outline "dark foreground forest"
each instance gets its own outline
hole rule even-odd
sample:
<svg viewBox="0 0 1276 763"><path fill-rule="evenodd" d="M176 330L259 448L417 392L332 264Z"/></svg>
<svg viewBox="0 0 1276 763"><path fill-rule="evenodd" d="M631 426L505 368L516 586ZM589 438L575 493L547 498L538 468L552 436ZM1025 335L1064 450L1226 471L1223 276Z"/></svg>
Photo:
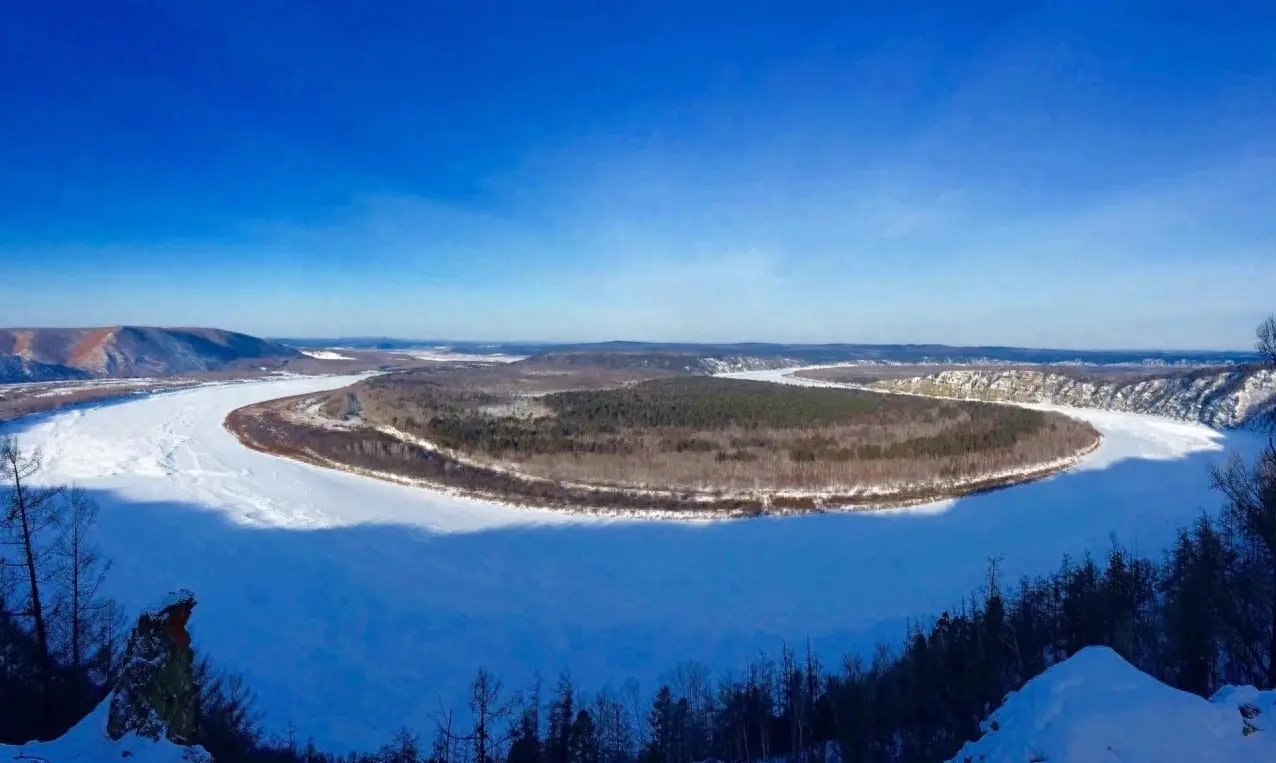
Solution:
<svg viewBox="0 0 1276 763"><path fill-rule="evenodd" d="M821 760L834 751L845 761L929 762L945 760L978 734L978 723L1001 703L1007 693L1088 645L1108 645L1137 667L1174 687L1206 697L1227 683L1276 689L1276 440L1253 461L1235 460L1212 474L1222 509L1180 530L1176 542L1156 558L1137 556L1115 541L1104 558L1063 558L1054 574L1004 581L990 559L986 584L928 622L915 624L901 641L827 663L801 647L761 657L739 672L716 677L701 664L671 665L666 681L655 687L579 687L568 674L526 687L503 686L499 678L478 666L469 696L457 699L469 712L414 719L379 751L331 756L290 735L266 737L252 705L251 688L211 666L216 655L201 654L196 679L200 699L196 739L220 761L349 761L357 763L687 763L712 758L742 763L766 759ZM90 543L95 506L79 492L29 487L40 466L38 454L24 453L12 439L0 446L4 586L0 592L0 744L58 737L104 697L118 672L122 631L119 610L96 592L108 569ZM1265 324L1265 356L1276 366L1275 321ZM420 659L447 659L447 655L423 654Z"/></svg>

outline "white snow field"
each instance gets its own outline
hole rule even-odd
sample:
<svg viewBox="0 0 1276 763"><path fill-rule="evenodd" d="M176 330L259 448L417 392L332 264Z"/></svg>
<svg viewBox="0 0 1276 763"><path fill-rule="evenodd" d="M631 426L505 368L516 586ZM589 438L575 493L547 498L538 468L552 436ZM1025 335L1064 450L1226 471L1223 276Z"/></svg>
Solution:
<svg viewBox="0 0 1276 763"><path fill-rule="evenodd" d="M1053 570L1063 554L1104 553L1113 534L1144 553L1160 553L1178 527L1220 503L1209 487L1207 468L1230 452L1255 449L1255 438L1142 415L1072 410L1102 430L1105 442L1079 467L1046 480L919 509L700 523L592 518L500 506L323 469L246 450L221 426L226 413L247 403L346 385L355 377L302 378L192 389L25 419L12 426L25 446L45 450L48 482L76 482L100 500L100 542L113 561L110 590L133 609L178 586L192 589L200 600L191 624L197 649L245 677L258 696L269 731L294 727L329 749L373 748L406 725L428 733L440 703L462 702L465 684L480 664L496 672L510 689L523 687L536 669L549 679L568 667L586 692L636 676L647 693L662 672L685 660L703 661L718 671L739 669L762 649L775 655L782 641L810 643L828 658L901 634L907 619L932 617L978 587L993 556L1007 577ZM779 379L778 372L755 372L751 378Z"/></svg>
<svg viewBox="0 0 1276 763"><path fill-rule="evenodd" d="M28 763L172 763L215 763L202 746L183 747L163 739L153 740L130 733L115 741L111 740L106 732L111 697L108 696L83 720L61 737L47 742L33 742L15 746L0 745L0 761L24 761Z"/></svg>
<svg viewBox="0 0 1276 763"><path fill-rule="evenodd" d="M1009 695L1004 704L982 723L983 738L965 745L950 763L1023 763L1030 760L1057 763L1242 763L1276 760L1276 717L1276 691L1257 691L1251 687L1224 687L1209 700L1169 687L1131 666L1107 647L1088 647L1027 683L1022 689Z"/></svg>
<svg viewBox="0 0 1276 763"><path fill-rule="evenodd" d="M355 358L329 350L310 350L302 349L301 354L311 358L323 360L352 360Z"/></svg>

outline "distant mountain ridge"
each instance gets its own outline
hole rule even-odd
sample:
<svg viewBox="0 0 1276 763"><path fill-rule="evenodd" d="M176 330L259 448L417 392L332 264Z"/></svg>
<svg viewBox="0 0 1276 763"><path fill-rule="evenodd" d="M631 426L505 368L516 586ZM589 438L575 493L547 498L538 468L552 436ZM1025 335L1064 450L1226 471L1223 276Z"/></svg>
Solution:
<svg viewBox="0 0 1276 763"><path fill-rule="evenodd" d="M0 383L96 378L125 378L225 370L255 360L281 360L300 356L300 351L282 344L235 332L210 328L175 328L132 326L89 328L22 328L0 329Z"/></svg>

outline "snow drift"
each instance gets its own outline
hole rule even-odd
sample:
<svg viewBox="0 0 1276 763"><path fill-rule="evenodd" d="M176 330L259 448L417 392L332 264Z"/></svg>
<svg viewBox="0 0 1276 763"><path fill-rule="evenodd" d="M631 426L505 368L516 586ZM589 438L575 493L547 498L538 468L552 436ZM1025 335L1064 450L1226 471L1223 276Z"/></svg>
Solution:
<svg viewBox="0 0 1276 763"><path fill-rule="evenodd" d="M304 349L300 351L303 355L314 359L325 360L353 360L354 358L347 355L343 355L338 352L330 350L310 350Z"/></svg>
<svg viewBox="0 0 1276 763"><path fill-rule="evenodd" d="M983 738L964 746L951 763L1182 763L1276 761L1276 692L1243 687L1226 687L1209 700L1166 686L1131 666L1108 647L1089 647L1046 671L1013 694L982 724Z"/></svg>
<svg viewBox="0 0 1276 763"><path fill-rule="evenodd" d="M60 738L47 742L37 742L16 746L0 745L0 763L15 761L62 763L110 763L114 761L126 761L130 763L212 763L212 757L201 747L183 747L163 738L151 739L131 732L116 740L111 739L106 732L109 705L112 700L109 696L88 716Z"/></svg>

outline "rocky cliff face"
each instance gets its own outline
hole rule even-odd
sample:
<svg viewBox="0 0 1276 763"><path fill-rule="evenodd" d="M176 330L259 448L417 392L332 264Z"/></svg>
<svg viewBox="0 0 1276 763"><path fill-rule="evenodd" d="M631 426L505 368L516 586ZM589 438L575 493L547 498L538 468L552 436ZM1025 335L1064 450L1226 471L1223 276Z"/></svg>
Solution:
<svg viewBox="0 0 1276 763"><path fill-rule="evenodd" d="M802 365L801 361L787 357L731 356L700 357L693 372L711 375L716 374L779 369Z"/></svg>
<svg viewBox="0 0 1276 763"><path fill-rule="evenodd" d="M887 391L994 401L1052 404L1153 414L1202 423L1218 428L1245 427L1265 412L1276 409L1276 370L1236 367L1223 369L1205 369L1184 373L1125 379L1066 374L1042 370L965 369L945 371L925 376L875 382L871 387Z"/></svg>
<svg viewBox="0 0 1276 763"><path fill-rule="evenodd" d="M154 740L165 738L177 744L190 744L195 738L198 711L194 678L194 657L187 625L196 600L189 591L178 591L161 605L141 615L129 639L119 682L110 699L106 734L115 741L130 733Z"/></svg>

